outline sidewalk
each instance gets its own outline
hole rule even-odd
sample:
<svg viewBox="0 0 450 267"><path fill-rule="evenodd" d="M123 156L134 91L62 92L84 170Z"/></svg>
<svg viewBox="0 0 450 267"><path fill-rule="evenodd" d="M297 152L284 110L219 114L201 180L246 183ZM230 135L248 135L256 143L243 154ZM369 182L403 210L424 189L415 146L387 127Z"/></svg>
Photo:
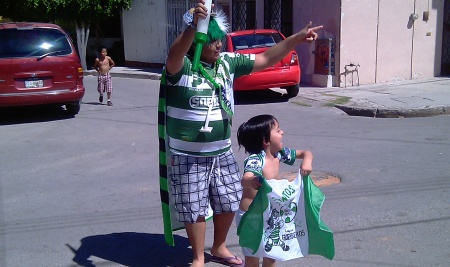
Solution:
<svg viewBox="0 0 450 267"><path fill-rule="evenodd" d="M131 67L117 67L117 66L112 68L110 72L112 77L129 78L142 79L146 79L159 80L160 78L162 69L156 68L143 68L135 67L137 68ZM84 76L93 75L93 76L97 76L97 71L93 69L89 69L91 70L85 70L84 72Z"/></svg>
<svg viewBox="0 0 450 267"><path fill-rule="evenodd" d="M300 97L326 103L336 103L335 107L341 109L349 115L356 116L363 116L383 118L416 117L423 117L443 115L450 115L450 77L435 77L435 78L423 80L413 80L365 85L342 88L335 87L329 88L307 87L301 87L298 97Z"/></svg>
<svg viewBox="0 0 450 267"><path fill-rule="evenodd" d="M450 77L436 77L431 79L421 80L412 80L356 86L344 88L333 87L329 88L301 86L300 92L296 98L319 103L323 105L333 105L351 116L364 116L381 118L418 117L422 117L444 115L450 115ZM115 67L111 69L111 77L148 79L159 80L161 75L161 69L151 68L139 68ZM97 75L96 70L87 70L84 75Z"/></svg>

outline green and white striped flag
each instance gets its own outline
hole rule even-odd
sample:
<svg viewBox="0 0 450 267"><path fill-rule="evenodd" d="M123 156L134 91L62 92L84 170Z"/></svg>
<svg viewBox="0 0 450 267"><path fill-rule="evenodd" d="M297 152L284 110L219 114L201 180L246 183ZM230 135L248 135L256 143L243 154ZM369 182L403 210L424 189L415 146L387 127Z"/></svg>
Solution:
<svg viewBox="0 0 450 267"><path fill-rule="evenodd" d="M172 246L175 246L174 240L171 219L170 199L167 162L168 158L166 143L166 86L165 69L163 69L161 78L159 95L158 110L158 127L159 149L159 170L160 192L161 203L163 218L164 234L166 243Z"/></svg>
<svg viewBox="0 0 450 267"><path fill-rule="evenodd" d="M176 212L174 206L174 200L170 192L170 169L167 163L170 159L170 152L168 148L166 134L166 72L164 68L162 71L160 86L158 108L158 127L159 149L159 171L160 195L163 219L164 235L166 243L171 246L175 246L173 232L184 228L184 224L176 220ZM211 219L213 213L211 208L209 205L208 210L209 215L205 218L207 221Z"/></svg>

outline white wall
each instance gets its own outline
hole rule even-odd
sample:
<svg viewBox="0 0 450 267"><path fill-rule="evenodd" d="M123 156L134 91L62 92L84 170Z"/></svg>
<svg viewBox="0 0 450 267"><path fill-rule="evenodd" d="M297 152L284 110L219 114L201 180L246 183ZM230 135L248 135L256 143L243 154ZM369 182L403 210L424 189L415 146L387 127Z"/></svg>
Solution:
<svg viewBox="0 0 450 267"><path fill-rule="evenodd" d="M130 10L123 10L123 28L124 42L125 58L127 62L164 63L167 53L166 35L167 35L166 1L156 0L152 1L146 0L133 0Z"/></svg>
<svg viewBox="0 0 450 267"><path fill-rule="evenodd" d="M379 83L391 81L426 78L438 76L440 72L441 61L442 25L444 0L342 0L342 20L340 40L340 61L339 66L341 74L343 74L345 65L351 63L360 64L359 75L361 84ZM429 21L423 21L423 11L430 11ZM417 13L418 19L413 22L410 18L411 13ZM340 87L344 86L344 76L340 75ZM351 80L347 80L347 85L351 85Z"/></svg>
<svg viewBox="0 0 450 267"><path fill-rule="evenodd" d="M358 69L359 74L360 84L375 83L375 76L377 52L377 34L378 4L379 0L342 0L341 25L341 33L339 46L340 54L340 61L337 70L340 70L336 77L340 82L338 84L345 87L344 82L347 77L347 84L349 87L352 83L352 74L348 72L345 78L345 66L351 63L361 65ZM357 84L356 71L353 75L353 85ZM349 66L349 70L355 70ZM407 0L395 0L398 1L409 1Z"/></svg>

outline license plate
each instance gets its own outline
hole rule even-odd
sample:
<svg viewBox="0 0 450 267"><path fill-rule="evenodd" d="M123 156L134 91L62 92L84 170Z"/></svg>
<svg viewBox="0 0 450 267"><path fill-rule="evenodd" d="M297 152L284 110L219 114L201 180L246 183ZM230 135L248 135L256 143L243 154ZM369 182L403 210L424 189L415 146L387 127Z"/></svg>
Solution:
<svg viewBox="0 0 450 267"><path fill-rule="evenodd" d="M44 86L43 80L28 80L30 81L25 81L25 87L28 88L39 88Z"/></svg>

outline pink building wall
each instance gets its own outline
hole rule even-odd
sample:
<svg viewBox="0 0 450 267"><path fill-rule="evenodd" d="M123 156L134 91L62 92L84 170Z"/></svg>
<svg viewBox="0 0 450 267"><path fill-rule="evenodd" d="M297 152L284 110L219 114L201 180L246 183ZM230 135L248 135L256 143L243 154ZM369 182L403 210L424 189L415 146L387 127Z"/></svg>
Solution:
<svg viewBox="0 0 450 267"><path fill-rule="evenodd" d="M325 29L320 32L319 38L333 38L335 42L335 58L336 70L332 80L332 85L342 87L346 86L357 85L357 77L360 84L380 83L390 81L428 78L440 75L441 61L441 52L444 0L319 0L294 0L293 7L293 32L299 31L311 20L314 25L323 25ZM296 48L299 55L302 71L302 82L312 84L314 83L314 46L301 45ZM345 72L346 66L348 70L355 70L350 64L359 65L357 73ZM417 20L411 21L410 17L414 12L418 16ZM424 17L424 12L429 14L427 21Z"/></svg>
<svg viewBox="0 0 450 267"><path fill-rule="evenodd" d="M319 38L333 38L335 41L336 52L335 53L335 64L338 64L339 60L339 46L338 46L340 31L340 16L341 8L340 1L332 0L323 0L319 1L315 0L304 0L298 1L294 0L293 5L293 32L297 32L304 28L311 20L314 26L323 25L324 29L319 32ZM314 44L301 44L296 49L301 63L302 75L302 83L311 84L314 72L314 67L315 55L312 53L316 50ZM336 73L338 70L336 67Z"/></svg>

